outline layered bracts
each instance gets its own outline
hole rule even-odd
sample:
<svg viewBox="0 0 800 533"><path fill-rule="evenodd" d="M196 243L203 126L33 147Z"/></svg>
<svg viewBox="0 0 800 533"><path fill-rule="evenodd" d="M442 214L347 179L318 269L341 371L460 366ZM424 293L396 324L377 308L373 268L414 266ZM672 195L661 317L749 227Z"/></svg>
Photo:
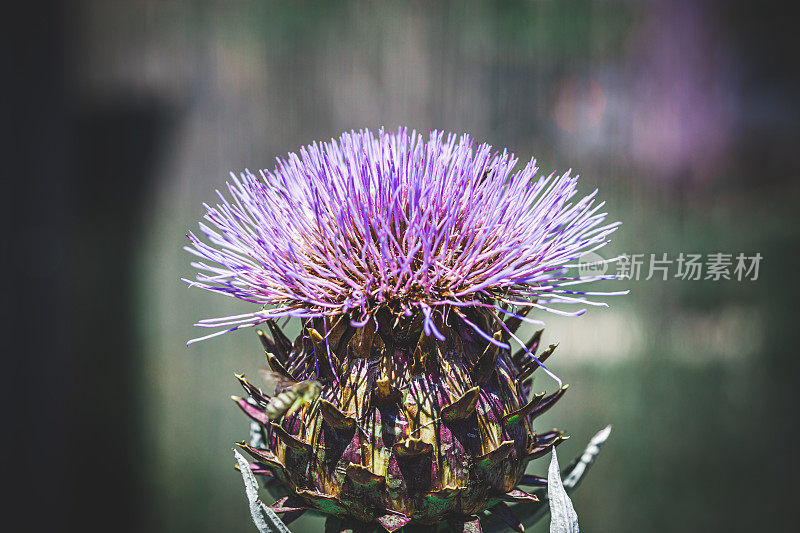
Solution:
<svg viewBox="0 0 800 533"><path fill-rule="evenodd" d="M270 368L299 382L315 376L318 367L323 390L319 398L282 420L270 421L266 414L270 399L243 377L239 378L250 398L233 398L262 431L263 447L239 443L254 458L253 471L285 485L291 494L272 505L287 523L309 508L344 520L343 530L356 526L361 530L379 525L392 532L407 524L434 524L446 519L467 528L487 510L518 530L519 523L506 503L534 499L519 484L544 484L544 479L524 475L528 462L547 453L564 439L561 431L534 432L533 422L563 395L565 387L549 395L528 393L537 364L488 342L455 316L436 325L445 340L424 335L421 317L398 320L386 311L362 327L353 327L348 320L308 320L303 334L291 345L274 326L272 339L262 332ZM469 309L466 316L501 340L506 340L503 328L483 309ZM541 331L531 341L530 352L537 352ZM555 346L543 352L549 355Z"/></svg>

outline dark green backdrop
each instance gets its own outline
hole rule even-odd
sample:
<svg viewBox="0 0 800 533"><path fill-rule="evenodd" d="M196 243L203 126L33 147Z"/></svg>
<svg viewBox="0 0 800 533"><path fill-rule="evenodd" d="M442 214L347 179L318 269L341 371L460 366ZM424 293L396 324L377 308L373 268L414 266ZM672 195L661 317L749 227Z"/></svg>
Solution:
<svg viewBox="0 0 800 533"><path fill-rule="evenodd" d="M16 450L27 493L52 510L28 515L32 524L81 525L83 530L177 532L252 531L240 478L233 468L232 443L247 436L247 423L227 397L239 391L233 371L254 375L264 361L255 334L242 332L185 348L194 320L247 308L242 304L187 289L178 279L191 274L184 236L231 171L272 167L275 156L349 129L406 126L456 131L539 160L542 171L573 169L582 176L582 192L598 187L612 217L625 221L607 253L667 254L720 252L763 256L758 281L674 279L630 280L631 294L575 319L549 319L544 341L562 343L551 365L572 389L542 423L566 429L574 437L558 450L563 462L575 455L594 432L611 422L615 430L594 469L573 499L585 532L789 531L795 514L797 330L798 155L794 28L779 4L699 1L561 1L424 3L174 2L100 0L62 3L12 19L16 96L7 104L18 124L11 147L21 161L11 168L14 239L8 247L10 322L22 354L9 375L32 376L12 386ZM321 531L319 518L302 518L292 531Z"/></svg>

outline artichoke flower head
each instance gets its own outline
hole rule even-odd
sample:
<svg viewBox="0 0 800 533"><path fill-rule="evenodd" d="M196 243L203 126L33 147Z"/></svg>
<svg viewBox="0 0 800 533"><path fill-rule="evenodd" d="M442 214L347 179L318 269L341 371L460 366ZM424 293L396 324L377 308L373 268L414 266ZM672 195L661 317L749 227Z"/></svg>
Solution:
<svg viewBox="0 0 800 533"><path fill-rule="evenodd" d="M545 312L579 316L588 305L606 305L591 298L619 293L585 292L584 284L615 277L570 275L580 255L600 249L620 223L607 223L594 193L575 200L577 179L569 174L540 176L534 159L516 171L517 158L464 137L433 131L428 138L403 130L349 132L327 143L315 143L277 160L275 170L234 175L216 206L207 205L200 237L190 232L187 250L198 257L193 286L256 304L250 313L201 320L195 325L216 330L189 343L260 324L270 332L259 331L277 387L271 397L243 376L237 376L249 397L233 399L252 420L252 439L239 445L252 457L251 471L288 490L271 508L288 523L310 509L329 515L332 528L395 531L407 525L434 525L446 519L457 530L476 530L487 510L517 531L522 527L507 503L535 501L521 486L546 485L546 479L524 474L528 462L546 454L563 440L562 431L535 432L534 420L562 397L567 388L544 364L556 345L541 349L541 329L526 343L516 335L521 323L544 324L533 316ZM530 394L535 371L551 377L557 385L551 394ZM293 318L301 322L301 334L291 341L278 324Z"/></svg>

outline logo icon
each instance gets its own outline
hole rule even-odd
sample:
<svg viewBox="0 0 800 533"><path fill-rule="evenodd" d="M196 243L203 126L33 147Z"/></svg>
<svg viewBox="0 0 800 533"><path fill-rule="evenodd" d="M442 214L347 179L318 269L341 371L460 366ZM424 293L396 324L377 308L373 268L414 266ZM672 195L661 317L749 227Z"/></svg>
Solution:
<svg viewBox="0 0 800 533"><path fill-rule="evenodd" d="M591 252L581 255L578 261L578 273L580 278L590 278L605 275L609 267L608 263L601 255Z"/></svg>

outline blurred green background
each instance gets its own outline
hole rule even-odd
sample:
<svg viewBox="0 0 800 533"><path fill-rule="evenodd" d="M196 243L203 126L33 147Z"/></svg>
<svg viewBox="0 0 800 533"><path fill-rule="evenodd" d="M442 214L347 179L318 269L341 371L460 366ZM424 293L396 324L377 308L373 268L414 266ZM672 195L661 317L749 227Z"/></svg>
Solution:
<svg viewBox="0 0 800 533"><path fill-rule="evenodd" d="M21 312L40 313L38 294L59 318L47 336L34 326L18 330L33 355L23 370L41 376L40 401L48 401L50 438L38 438L41 411L28 404L19 415L34 452L60 468L44 467L55 482L32 493L53 500L65 522L114 531L191 532L252 531L240 477L233 469L232 442L246 438L249 425L227 397L240 392L233 371L254 375L265 361L254 333L240 332L186 348L195 320L248 309L247 305L186 288L179 278L192 276L184 240L232 171L273 167L274 157L351 129L403 126L464 132L525 159L536 157L543 172L573 170L582 176L582 193L598 187L612 217L625 223L603 254L723 253L764 256L757 281L691 281L655 278L626 281L631 295L610 299L611 309L592 309L579 319L546 318L545 342L561 342L551 366L572 388L540 425L565 429L573 438L558 449L562 464L578 454L593 433L610 423L614 432L591 473L573 497L583 531L792 531L798 425L796 410L798 210L797 100L789 16L778 6L706 1L346 2L179 2L95 0L56 4L52 14L29 13L29 40L16 77L30 98L18 111L26 125L19 136L44 137L49 149L33 142L24 170L41 178L23 182L26 198L43 198L35 214L22 202L24 241L45 242L46 252L30 244L34 270L20 266L16 285L31 285ZM305 516L291 526L293 531L322 531L320 519ZM547 532L546 521L531 530Z"/></svg>

